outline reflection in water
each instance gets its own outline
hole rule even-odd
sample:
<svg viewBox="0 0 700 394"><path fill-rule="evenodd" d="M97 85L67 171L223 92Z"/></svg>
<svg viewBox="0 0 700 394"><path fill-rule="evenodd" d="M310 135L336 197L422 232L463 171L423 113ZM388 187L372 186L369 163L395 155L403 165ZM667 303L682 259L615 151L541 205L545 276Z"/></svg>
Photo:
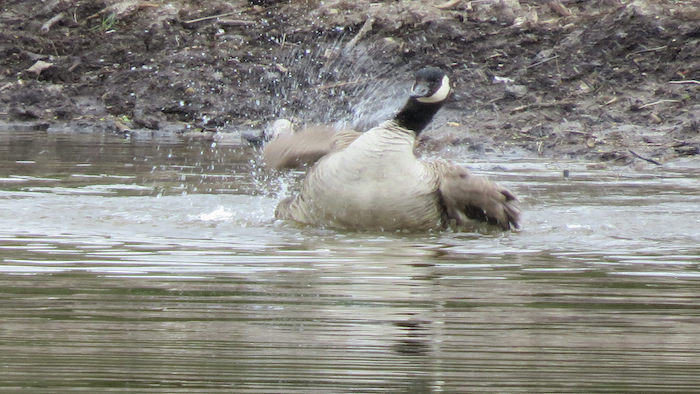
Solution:
<svg viewBox="0 0 700 394"><path fill-rule="evenodd" d="M257 169L254 152L244 148L161 141L160 145L96 135L55 135L40 133L0 133L0 290L2 389L159 389L165 391L403 391L416 392L486 390L506 391L695 390L700 384L700 308L698 304L700 273L700 170L695 162L669 164L660 168L589 170L581 163L561 163L554 167L539 160L506 161L507 172L484 160L473 163L475 171L495 177L523 197L526 228L520 232L439 233L419 234L352 233L296 226L273 220L274 206L298 174L281 177ZM563 167L571 171L568 180L560 176Z"/></svg>

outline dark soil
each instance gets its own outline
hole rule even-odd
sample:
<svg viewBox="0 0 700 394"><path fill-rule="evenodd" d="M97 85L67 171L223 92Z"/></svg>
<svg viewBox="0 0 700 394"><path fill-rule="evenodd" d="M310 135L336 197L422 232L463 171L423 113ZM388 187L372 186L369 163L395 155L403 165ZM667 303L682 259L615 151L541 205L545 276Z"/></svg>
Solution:
<svg viewBox="0 0 700 394"><path fill-rule="evenodd" d="M206 131L231 132L260 127L281 116L301 124L345 120L364 128L389 114L395 96L410 78L413 70L425 65L437 65L449 71L455 89L448 106L425 134L426 146L439 149L447 145L467 145L471 150L526 151L551 157L565 156L625 163L645 158L660 162L700 153L700 47L700 7L695 0L430 1L222 1L52 0L46 1L4 0L0 9L0 118L5 124L26 122L55 130L166 134Z"/></svg>

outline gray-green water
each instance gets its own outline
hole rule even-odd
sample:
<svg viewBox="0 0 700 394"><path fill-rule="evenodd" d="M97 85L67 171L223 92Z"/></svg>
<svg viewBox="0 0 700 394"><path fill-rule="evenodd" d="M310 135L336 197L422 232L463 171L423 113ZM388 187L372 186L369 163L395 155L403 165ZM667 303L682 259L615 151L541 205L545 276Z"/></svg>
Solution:
<svg viewBox="0 0 700 394"><path fill-rule="evenodd" d="M488 157L489 161L463 158L476 172L494 177L521 195L525 228L519 232L404 234L351 233L293 226L273 220L274 205L292 182L258 170L251 149L172 141L128 141L113 136L0 131L0 391L66 389L160 391L360 392L551 391L697 390L700 385L700 164L688 159L659 167L586 169L585 163ZM561 177L563 168L572 171L569 179Z"/></svg>

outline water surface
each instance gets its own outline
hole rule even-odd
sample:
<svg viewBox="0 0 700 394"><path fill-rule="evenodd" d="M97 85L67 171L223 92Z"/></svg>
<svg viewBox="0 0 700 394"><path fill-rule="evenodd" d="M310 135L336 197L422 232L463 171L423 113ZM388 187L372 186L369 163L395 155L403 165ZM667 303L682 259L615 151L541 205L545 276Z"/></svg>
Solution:
<svg viewBox="0 0 700 394"><path fill-rule="evenodd" d="M176 140L142 141L107 135L1 131L0 140L0 386L3 390L122 389L166 391L353 392L394 391L423 392L492 390L501 391L696 390L700 382L700 165L690 160L651 166L590 169L585 162L491 156L475 157L452 151L452 158L510 187L522 198L524 230L506 233L484 229L469 233L353 233L297 226L273 220L274 207L302 174L278 175L260 169L253 149Z"/></svg>

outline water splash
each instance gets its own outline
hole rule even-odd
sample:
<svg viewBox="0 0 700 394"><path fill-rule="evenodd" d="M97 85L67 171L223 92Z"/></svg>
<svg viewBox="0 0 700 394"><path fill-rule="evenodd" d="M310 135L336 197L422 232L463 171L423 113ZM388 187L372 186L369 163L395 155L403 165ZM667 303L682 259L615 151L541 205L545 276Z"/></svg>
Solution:
<svg viewBox="0 0 700 394"><path fill-rule="evenodd" d="M303 176L304 171L270 171L261 160L251 159L249 163L251 182L256 194L272 198L277 201L290 195L293 185L297 185L299 178Z"/></svg>
<svg viewBox="0 0 700 394"><path fill-rule="evenodd" d="M299 124L334 124L338 127L352 127L362 131L390 117L398 109L410 84L410 75L405 64L397 64L396 56L390 54L390 41L382 40L367 44L358 44L350 47L344 35L334 42L318 39L315 43L291 44L288 49L273 58L275 70L268 73L261 78L271 92L269 107L276 111L276 118L288 118Z"/></svg>
<svg viewBox="0 0 700 394"><path fill-rule="evenodd" d="M213 211L209 212L205 212L200 214L196 216L196 219L201 221L208 222L215 222L230 221L234 216L234 212L227 208L222 206L217 206Z"/></svg>

